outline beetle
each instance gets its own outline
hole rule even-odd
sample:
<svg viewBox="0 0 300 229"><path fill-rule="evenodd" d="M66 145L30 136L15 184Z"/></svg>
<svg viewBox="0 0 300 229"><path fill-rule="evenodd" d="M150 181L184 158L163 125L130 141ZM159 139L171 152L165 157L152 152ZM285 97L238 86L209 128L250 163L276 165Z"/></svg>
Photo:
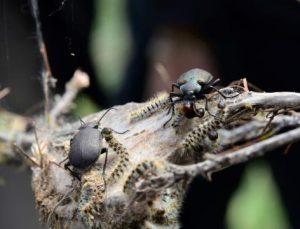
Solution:
<svg viewBox="0 0 300 229"><path fill-rule="evenodd" d="M59 163L58 166L65 161L67 161L63 167L70 172L72 176L78 179L82 185L81 196L83 192L84 193L92 194L89 191L94 190L92 195L98 195L98 201L101 201L105 191L106 185L106 181L104 178L107 160L108 149L103 146L103 139L105 139L109 146L118 154L120 159L108 178L108 181L111 182L115 179L121 176L128 164L128 151L116 140L112 134L114 132L119 134L123 134L129 131L129 130L122 132L118 132L110 128L103 128L99 130L100 124L101 121L108 112L115 108L110 108L101 117L96 125L92 126L87 124L82 120L80 118L81 124L78 133L74 135L70 142L70 148L68 157ZM100 182L92 184L86 178L81 176L85 172L93 166L102 153L106 153L102 171L102 176L93 176L92 182L94 182L95 178ZM57 207L61 205L64 200L76 189L76 184L68 193L64 195L60 201L55 206L49 215L47 221L49 226L50 225L53 214ZM90 201L84 194L83 195L83 202ZM96 171L91 169L90 171L92 174ZM85 173L89 177L92 175ZM91 203L94 205L95 202ZM97 190L92 188L97 188ZM69 167L72 166L72 169Z"/></svg>
<svg viewBox="0 0 300 229"><path fill-rule="evenodd" d="M171 105L168 114L172 110L172 115L170 119L164 125L170 121L174 113L174 106L175 104L183 102L183 110L185 117L189 118L198 117L203 117L205 110L212 116L215 116L209 112L208 108L207 97L206 95L213 91L217 91L223 98L233 98L225 95L214 86L221 80L218 78L214 80L214 77L208 72L204 70L196 68L197 69L192 69L188 71L183 74L178 78L177 82L172 84L172 88L169 97ZM205 108L197 109L195 104L196 100L200 100L205 98ZM178 88L180 92L175 92L175 88Z"/></svg>
<svg viewBox="0 0 300 229"><path fill-rule="evenodd" d="M209 94L213 90L217 89L213 86L221 80L219 79L213 80L213 76L208 72L204 70L200 69L193 69L183 74L178 78L177 82L172 84L172 89L170 93L170 98L173 103L177 103L183 100L183 106L188 118L190 118L194 115L201 117L205 114L203 110L197 110L195 105L195 101L201 99L206 99L206 94ZM173 92L176 87L180 90L180 93ZM177 100L173 100L174 97L177 97Z"/></svg>
<svg viewBox="0 0 300 229"><path fill-rule="evenodd" d="M104 128L101 130L97 129L100 127L100 123L103 118L108 112L115 108L110 108L105 112L99 120L97 124L93 126L87 124L81 120L82 125L79 129L78 133L70 140L70 150L68 156L64 161L68 160L64 167L67 171L68 169L72 175L79 179L81 179L79 175L82 171L86 171L92 166L93 166L101 154L105 153L105 159L102 173L104 176L107 160L107 155L108 149L103 146L103 138L105 138L107 131L108 133L108 128ZM125 134L128 130L123 132L119 132L109 129L114 132L120 134ZM69 167L72 166L73 170Z"/></svg>

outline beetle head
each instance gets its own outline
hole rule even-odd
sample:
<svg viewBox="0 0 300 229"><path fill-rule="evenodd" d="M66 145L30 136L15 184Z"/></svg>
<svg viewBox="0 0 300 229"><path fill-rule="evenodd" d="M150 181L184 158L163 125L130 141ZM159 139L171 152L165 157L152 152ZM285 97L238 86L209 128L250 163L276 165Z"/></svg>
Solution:
<svg viewBox="0 0 300 229"><path fill-rule="evenodd" d="M183 100L194 100L199 97L200 94L203 93L207 92L207 91L210 87L213 77L210 73L204 70L200 69L193 69L181 75L177 81L179 88L182 93Z"/></svg>
<svg viewBox="0 0 300 229"><path fill-rule="evenodd" d="M186 83L180 86L180 91L181 91L183 95L183 99L186 100L192 100L196 99L196 95L200 93L202 88L202 86L196 82L186 82Z"/></svg>

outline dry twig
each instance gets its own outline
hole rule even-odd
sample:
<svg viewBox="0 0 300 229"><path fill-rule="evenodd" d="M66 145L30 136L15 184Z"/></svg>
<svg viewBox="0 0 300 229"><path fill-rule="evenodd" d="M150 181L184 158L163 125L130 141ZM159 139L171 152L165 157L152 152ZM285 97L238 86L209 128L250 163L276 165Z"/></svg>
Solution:
<svg viewBox="0 0 300 229"><path fill-rule="evenodd" d="M50 113L50 123L55 125L58 114L59 115L62 113L67 113L70 109L73 101L76 97L79 91L89 86L89 76L84 72L80 70L76 70L73 76L70 81L66 84L66 89L64 94L63 95L57 102L51 110Z"/></svg>

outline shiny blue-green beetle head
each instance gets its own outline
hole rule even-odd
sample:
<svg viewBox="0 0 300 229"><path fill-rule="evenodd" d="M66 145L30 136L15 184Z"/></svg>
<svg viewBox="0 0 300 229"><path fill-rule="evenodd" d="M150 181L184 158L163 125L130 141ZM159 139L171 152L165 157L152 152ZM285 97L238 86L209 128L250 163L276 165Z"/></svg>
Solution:
<svg viewBox="0 0 300 229"><path fill-rule="evenodd" d="M194 97L203 91L205 87L205 85L209 84L213 78L213 76L208 72L204 70L200 69L193 69L181 75L177 81L180 90L183 94L186 99L194 99Z"/></svg>

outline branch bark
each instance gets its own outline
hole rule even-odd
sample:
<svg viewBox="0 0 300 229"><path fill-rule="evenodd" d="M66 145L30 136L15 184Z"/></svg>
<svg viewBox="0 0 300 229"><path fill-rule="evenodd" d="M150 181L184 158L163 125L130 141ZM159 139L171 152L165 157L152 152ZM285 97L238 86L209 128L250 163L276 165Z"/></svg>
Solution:
<svg viewBox="0 0 300 229"><path fill-rule="evenodd" d="M15 142L21 147L30 145L30 149L26 150L27 155L36 163L31 162L24 156L23 160L32 168L32 184L42 222L53 228L130 228L138 226L140 228L160 228L163 224L164 228L179 228L178 216L183 198L190 182L198 174L210 179L210 174L215 172L262 155L282 145L298 141L300 137L300 117L298 113L288 111L300 107L300 94L287 92L264 93L250 92L244 92L233 98L223 99L217 94L209 99L209 112L217 115L220 110L219 104L221 100L225 103L225 107L220 116L215 117L206 112L204 118L183 119L178 129L169 125L163 126L169 118L167 108L163 107L150 116L135 122L130 121L130 114L146 104L128 103L109 112L101 122L100 132L105 126L120 132L130 130L124 134L113 134L114 139L123 146L128 154L128 162L124 165L119 154L114 151L117 147L110 148L108 143L103 140L103 147L108 147L108 160L106 172L102 177L102 171L105 155L101 155L93 167L81 175L81 182L75 181L68 171L60 167L59 163L68 156L70 146L69 142L80 126L80 122L69 123L66 121L62 126L49 128L43 123L44 118L34 118L37 128L38 144L32 131L26 132L26 128L14 130L14 134L9 137L3 135L4 129L0 130L1 141L6 143L5 150L0 151L0 156L4 152L12 158L16 157L12 149L6 148ZM223 125L214 128L219 136L218 141L212 141L204 133L202 141L198 143L208 150L186 149L183 143L194 130L204 128L207 123L221 121ZM104 112L100 112L84 117L84 122L90 125L95 125ZM266 116L272 112L281 113L273 119L266 132L262 133L269 120ZM197 101L197 107L205 107L205 101ZM119 168L117 176L112 180L109 176ZM289 128L289 131L278 134L281 130ZM54 119L58 116L59 112L55 112ZM29 122L24 118L24 124ZM214 155L216 151L220 153Z"/></svg>

